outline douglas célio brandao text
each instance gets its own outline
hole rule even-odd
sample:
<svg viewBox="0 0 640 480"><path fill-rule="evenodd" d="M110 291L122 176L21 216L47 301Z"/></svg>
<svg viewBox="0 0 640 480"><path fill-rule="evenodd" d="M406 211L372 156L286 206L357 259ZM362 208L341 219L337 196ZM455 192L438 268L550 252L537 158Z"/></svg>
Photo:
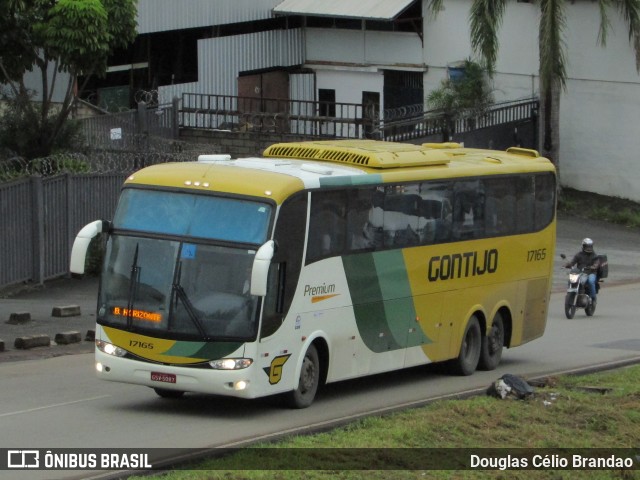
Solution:
<svg viewBox="0 0 640 480"><path fill-rule="evenodd" d="M512 469L560 469L595 470L616 468L623 469L638 469L639 467L632 456L620 456L613 454L598 456L587 456L580 454L535 454L524 456L511 455L499 456L484 456L472 453L469 460L471 469L507 470Z"/></svg>

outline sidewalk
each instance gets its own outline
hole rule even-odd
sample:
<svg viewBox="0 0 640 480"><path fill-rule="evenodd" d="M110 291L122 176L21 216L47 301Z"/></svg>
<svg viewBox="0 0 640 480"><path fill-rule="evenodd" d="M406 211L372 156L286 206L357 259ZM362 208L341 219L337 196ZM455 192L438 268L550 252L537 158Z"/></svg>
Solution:
<svg viewBox="0 0 640 480"><path fill-rule="evenodd" d="M92 352L94 348L92 334L95 330L97 295L99 281L97 277L87 277L80 279L63 278L47 282L42 286L20 286L0 292L0 341L4 341L4 351L0 351L0 361L48 357L76 353ZM16 340L36 336L41 337L45 335L50 338L51 345L25 349L19 349L14 346ZM56 344L55 339L57 335L77 331L81 339L78 343ZM79 307L80 315L58 317L53 315L55 308L63 313L67 311L63 307ZM29 315L30 320L21 324L8 324L12 314ZM89 334L90 341L85 340Z"/></svg>
<svg viewBox="0 0 640 480"><path fill-rule="evenodd" d="M85 338L95 330L98 283L98 277L86 277L82 279L60 279L48 282L43 286L28 286L0 292L0 341L4 341L4 351L0 351L0 361L39 358L94 351L94 342ZM609 277L605 282L602 294L606 297L606 288L611 285L640 282L640 229L631 229L621 226L559 215L552 290L557 293L563 291L566 285L566 272L562 267L561 253L571 256L579 249L583 238L588 236L594 240L596 253L607 253L609 261ZM43 335L50 336L51 345L25 349L15 348L16 338ZM53 308L71 305L80 307L80 315L67 317L52 316ZM67 332L78 332L82 340L76 343L61 345L55 343L56 335ZM15 325L7 323L11 315L22 312L29 313L31 320L25 324Z"/></svg>

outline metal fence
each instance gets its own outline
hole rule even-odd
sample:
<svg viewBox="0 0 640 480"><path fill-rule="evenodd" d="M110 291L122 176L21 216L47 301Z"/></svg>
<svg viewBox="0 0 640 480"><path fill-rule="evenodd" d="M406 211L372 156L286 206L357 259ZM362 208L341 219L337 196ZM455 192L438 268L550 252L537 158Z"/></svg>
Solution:
<svg viewBox="0 0 640 480"><path fill-rule="evenodd" d="M178 139L178 108L179 100L175 99L172 103L160 105L148 105L144 102L140 102L137 109L123 112L99 115L81 119L81 130L86 144L95 149L126 150L147 150L164 147L154 143L154 139L160 138L165 139Z"/></svg>
<svg viewBox="0 0 640 480"><path fill-rule="evenodd" d="M98 219L112 219L121 187L126 177L139 168L157 163L194 160L199 152L195 148L189 151L173 153L104 151L86 155L75 154L62 156L68 164L61 163L61 157L53 157L39 160L36 164L30 164L31 170L22 171L23 176L0 184L0 288L25 282L39 283L68 274L70 253L75 235L88 222ZM20 166L13 161L10 167L0 162L0 175ZM77 172L61 171L66 165L71 165ZM78 168L85 173L77 173Z"/></svg>
<svg viewBox="0 0 640 480"><path fill-rule="evenodd" d="M476 130L522 121L531 121L537 117L539 102L537 98L528 98L519 100L499 103L492 105L483 114L463 116L454 120L450 127L450 134L460 134ZM376 137L391 141L407 141L442 134L444 125L442 113L438 111L418 112L414 110L412 115L394 115L389 119L383 119L374 133Z"/></svg>
<svg viewBox="0 0 640 480"><path fill-rule="evenodd" d="M406 141L442 134L444 126L442 111L425 111L422 103L379 112L375 107L363 104L243 97L207 94L183 93L177 116L180 127L238 132L253 132L287 134L305 136L337 138L373 138L394 141ZM519 100L494 104L481 114L462 115L446 127L453 135L521 120L531 120L537 113L538 101L535 97Z"/></svg>
<svg viewBox="0 0 640 480"><path fill-rule="evenodd" d="M289 134L305 136L321 136L345 138L362 138L367 136L377 122L377 114L361 104L267 98L257 98L207 94L183 93L179 113L179 126L185 128L196 128L242 132L250 132Z"/></svg>
<svg viewBox="0 0 640 480"><path fill-rule="evenodd" d="M0 252L0 287L25 282L41 283L49 279L65 275L69 272L70 250L76 234L84 225L92 220L112 217L121 185L127 174L74 174L66 173L51 177L33 176L0 185L0 228L2 232Z"/></svg>

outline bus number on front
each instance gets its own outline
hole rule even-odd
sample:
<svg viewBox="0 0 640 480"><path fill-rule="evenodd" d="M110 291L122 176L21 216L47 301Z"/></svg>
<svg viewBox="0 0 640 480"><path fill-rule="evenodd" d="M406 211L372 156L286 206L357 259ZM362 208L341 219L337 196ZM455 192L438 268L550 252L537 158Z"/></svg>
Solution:
<svg viewBox="0 0 640 480"><path fill-rule="evenodd" d="M540 261L544 260L546 257L546 248L543 248L539 249L529 250L527 253L527 262L531 262Z"/></svg>

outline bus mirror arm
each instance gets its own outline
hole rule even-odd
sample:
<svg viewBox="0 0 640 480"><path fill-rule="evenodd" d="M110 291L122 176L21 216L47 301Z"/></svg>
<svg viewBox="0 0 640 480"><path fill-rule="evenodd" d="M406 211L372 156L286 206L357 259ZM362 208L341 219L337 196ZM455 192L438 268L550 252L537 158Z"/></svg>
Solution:
<svg viewBox="0 0 640 480"><path fill-rule="evenodd" d="M74 276L82 276L85 272L85 263L87 253L91 240L97 236L98 234L108 232L111 226L110 222L101 220L97 220L84 226L77 235L74 241L71 253L70 266L70 273Z"/></svg>
<svg viewBox="0 0 640 480"><path fill-rule="evenodd" d="M251 294L257 296L266 296L269 268L275 252L275 243L273 240L269 240L258 249L254 258L251 276Z"/></svg>

